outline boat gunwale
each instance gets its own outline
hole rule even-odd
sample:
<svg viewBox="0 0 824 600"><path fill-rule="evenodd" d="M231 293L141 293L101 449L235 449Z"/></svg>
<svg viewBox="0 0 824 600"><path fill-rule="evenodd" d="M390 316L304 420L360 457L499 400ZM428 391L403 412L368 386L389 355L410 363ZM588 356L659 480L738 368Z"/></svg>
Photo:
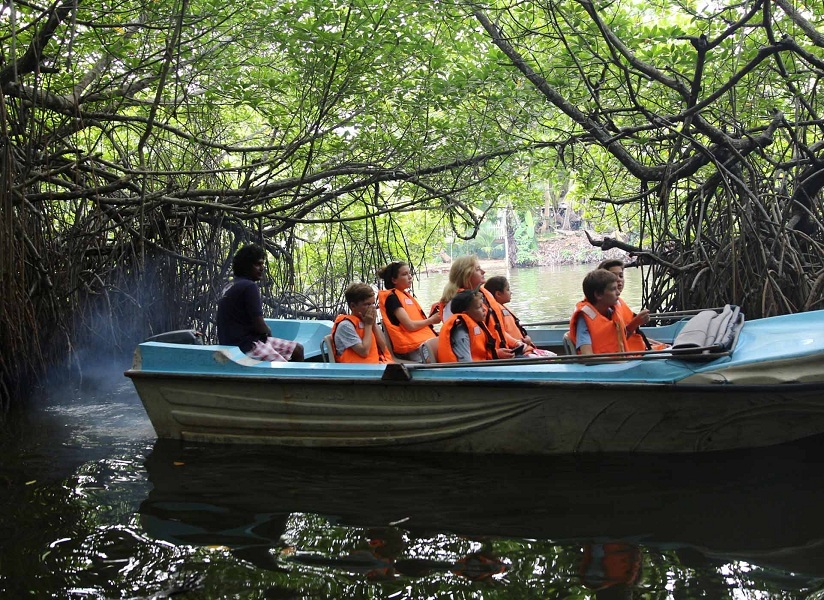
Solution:
<svg viewBox="0 0 824 600"><path fill-rule="evenodd" d="M307 377L303 375L249 375L234 373L179 373L163 371L145 371L130 369L123 374L131 379L208 380L217 380L229 382L276 384L287 384L298 383L304 385L312 384L325 385L408 385L411 381L417 386L431 387L436 386L465 387L469 384L488 387L576 389L597 389L606 388L617 389L623 392L634 389L652 390L656 389L681 392L723 393L738 392L805 391L824 390L824 382L788 382L768 384L732 384L726 383L682 384L675 382L624 382L613 380L596 381L553 380L483 379L476 380L458 379L419 379L405 380L353 377L345 379L338 377Z"/></svg>

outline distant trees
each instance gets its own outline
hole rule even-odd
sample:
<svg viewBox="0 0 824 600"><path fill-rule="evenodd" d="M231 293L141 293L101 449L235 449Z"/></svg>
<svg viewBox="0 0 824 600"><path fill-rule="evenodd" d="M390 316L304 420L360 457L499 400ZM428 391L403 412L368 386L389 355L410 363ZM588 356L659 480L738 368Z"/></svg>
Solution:
<svg viewBox="0 0 824 600"><path fill-rule="evenodd" d="M651 267L646 292L650 308L677 308L731 301L743 304L749 316L817 308L823 283L820 192L822 177L819 83L824 64L821 7L780 0L698 8L689 3L496 2L444 3L297 0L220 3L204 0L104 0L94 3L63 0L50 6L10 3L1 22L0 104L2 185L0 189L0 345L0 392L8 394L23 375L92 341L123 350L148 333L193 324L208 329L233 249L249 240L263 241L274 257L269 288L274 309L332 312L348 279L374 279L374 268L394 256L423 261L447 232L472 237L485 214L504 201L518 210L543 204L539 181L571 180L590 211L640 235L638 256Z"/></svg>

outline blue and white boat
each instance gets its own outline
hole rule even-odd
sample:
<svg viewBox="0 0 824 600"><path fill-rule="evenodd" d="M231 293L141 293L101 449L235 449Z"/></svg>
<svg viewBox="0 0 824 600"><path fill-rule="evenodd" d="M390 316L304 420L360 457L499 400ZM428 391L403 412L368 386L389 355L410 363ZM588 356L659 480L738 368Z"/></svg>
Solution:
<svg viewBox="0 0 824 600"><path fill-rule="evenodd" d="M592 452L688 453L768 446L824 433L824 310L746 321L734 306L703 312L680 324L671 350L643 353L520 359L463 364L416 364L356 365L324 362L274 363L252 360L235 347L147 341L137 347L132 368L125 373L133 381L159 438L206 442L492 454L558 454ZM274 334L303 342L308 357L320 355L323 338L331 331L331 321L268 321Z"/></svg>

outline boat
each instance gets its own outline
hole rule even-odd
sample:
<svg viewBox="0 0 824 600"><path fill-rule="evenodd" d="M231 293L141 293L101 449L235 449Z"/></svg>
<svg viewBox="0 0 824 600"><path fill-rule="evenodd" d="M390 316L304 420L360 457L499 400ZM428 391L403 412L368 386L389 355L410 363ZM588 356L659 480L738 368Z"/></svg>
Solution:
<svg viewBox="0 0 824 600"><path fill-rule="evenodd" d="M769 446L824 433L824 310L745 321L737 306L702 311L682 323L670 349L640 353L617 353L585 357L569 355L456 364L411 364L363 365L322 362L274 363L252 360L235 347L150 341L139 344L127 376L132 380L159 438L226 444L264 444L326 448L356 448L386 451L545 455L598 452L695 453ZM279 328L271 324L275 336L288 329L307 347L329 335L330 322L292 321Z"/></svg>

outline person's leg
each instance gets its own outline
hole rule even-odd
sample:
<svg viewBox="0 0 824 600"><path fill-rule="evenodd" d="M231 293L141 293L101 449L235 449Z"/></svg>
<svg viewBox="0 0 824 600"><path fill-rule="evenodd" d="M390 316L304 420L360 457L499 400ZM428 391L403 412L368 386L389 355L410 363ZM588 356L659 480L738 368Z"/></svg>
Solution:
<svg viewBox="0 0 824 600"><path fill-rule="evenodd" d="M305 353L304 355L304 350L303 346L299 343L297 343L289 359L289 362L300 362L304 361Z"/></svg>

